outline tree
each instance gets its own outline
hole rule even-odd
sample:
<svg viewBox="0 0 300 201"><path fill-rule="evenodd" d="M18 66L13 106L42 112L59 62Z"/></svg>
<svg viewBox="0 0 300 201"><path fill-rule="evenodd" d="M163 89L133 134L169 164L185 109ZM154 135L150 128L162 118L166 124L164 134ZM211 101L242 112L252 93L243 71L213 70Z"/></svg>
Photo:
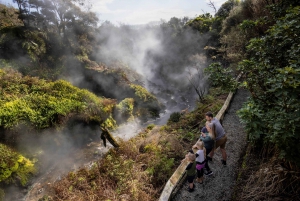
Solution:
<svg viewBox="0 0 300 201"><path fill-rule="evenodd" d="M238 5L239 1L240 0L229 0L227 1L221 5L221 6L217 12L216 11L215 17L220 17L224 19L228 16L230 12L233 8L234 6Z"/></svg>
<svg viewBox="0 0 300 201"><path fill-rule="evenodd" d="M84 1L80 0L58 0L54 1L48 0L13 0L14 3L17 3L20 13L18 17L24 21L26 26L36 27L50 31L55 31L59 34L66 35L66 28L73 28L79 24L87 26L97 26L98 19L94 13L82 11L81 8L85 9L84 8ZM35 10L31 10L32 7Z"/></svg>
<svg viewBox="0 0 300 201"><path fill-rule="evenodd" d="M234 77L231 69L230 68L226 68L221 65L221 63L217 62L219 63L212 63L209 67L205 69L205 73L208 74L210 82L211 82L212 86L221 86L222 90L229 91L233 91L237 88L238 84Z"/></svg>
<svg viewBox="0 0 300 201"><path fill-rule="evenodd" d="M200 102L204 101L204 97L207 92L208 88L208 82L207 77L204 73L203 68L199 67L196 67L196 71L194 75L192 73L190 68L189 71L189 75L188 79L192 87L195 91L198 96L198 101Z"/></svg>
<svg viewBox="0 0 300 201"><path fill-rule="evenodd" d="M247 47L250 58L240 63L240 68L245 74L245 80L244 85L251 93L251 99L244 105L239 114L245 123L249 135L249 139L253 142L262 142L275 145L280 154L280 157L293 161L300 165L300 158L299 160L300 148L299 146L300 140L300 63L299 59L300 29L299 23L300 17L300 6L298 6L287 10L287 14L279 19L276 24L269 29L264 37L256 38L252 39Z"/></svg>
<svg viewBox="0 0 300 201"><path fill-rule="evenodd" d="M17 3L19 11L19 19L21 19L24 23L25 26L29 24L29 20L28 15L29 11L28 0L13 0L13 3ZM27 18L27 22L26 24L26 20Z"/></svg>
<svg viewBox="0 0 300 201"><path fill-rule="evenodd" d="M217 12L217 10L215 6L214 2L213 2L210 0L209 1L208 6L212 8L213 8L215 13Z"/></svg>
<svg viewBox="0 0 300 201"><path fill-rule="evenodd" d="M198 54L190 57L190 61L192 62L193 67L189 68L188 69L188 80L191 86L195 91L198 96L198 101L200 102L204 101L204 97L208 91L209 85L208 78L207 74L204 73L204 68L205 68L207 64L206 65L207 60L204 54Z"/></svg>
<svg viewBox="0 0 300 201"><path fill-rule="evenodd" d="M204 34L210 31L211 26L213 22L213 19L211 14L207 13L200 15L194 19L189 21L187 24L190 27L195 30L196 30L202 34Z"/></svg>

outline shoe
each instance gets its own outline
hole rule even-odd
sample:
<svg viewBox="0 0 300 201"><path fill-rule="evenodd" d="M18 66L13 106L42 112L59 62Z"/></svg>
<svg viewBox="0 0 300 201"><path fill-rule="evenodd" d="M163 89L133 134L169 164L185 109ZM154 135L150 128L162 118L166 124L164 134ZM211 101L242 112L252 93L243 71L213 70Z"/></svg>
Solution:
<svg viewBox="0 0 300 201"><path fill-rule="evenodd" d="M202 179L198 178L197 177L197 182L201 184L203 183L203 177Z"/></svg>
<svg viewBox="0 0 300 201"><path fill-rule="evenodd" d="M213 172L211 170L204 173L207 177L208 176L213 174Z"/></svg>
<svg viewBox="0 0 300 201"><path fill-rule="evenodd" d="M189 186L187 189L189 192L193 192L194 190L194 188L191 189Z"/></svg>
<svg viewBox="0 0 300 201"><path fill-rule="evenodd" d="M198 178L197 177L196 181L201 184L203 184L203 177L202 179Z"/></svg>
<svg viewBox="0 0 300 201"><path fill-rule="evenodd" d="M222 159L221 161L224 166L226 166L226 161Z"/></svg>
<svg viewBox="0 0 300 201"><path fill-rule="evenodd" d="M212 158L208 156L206 157L208 161L212 161Z"/></svg>

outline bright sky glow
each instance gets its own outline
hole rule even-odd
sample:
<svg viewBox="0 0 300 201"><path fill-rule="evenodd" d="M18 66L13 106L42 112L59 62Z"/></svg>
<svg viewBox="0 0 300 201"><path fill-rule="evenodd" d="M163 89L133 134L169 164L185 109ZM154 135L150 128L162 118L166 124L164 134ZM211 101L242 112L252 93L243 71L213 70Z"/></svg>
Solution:
<svg viewBox="0 0 300 201"><path fill-rule="evenodd" d="M153 21L168 20L172 17L182 17L187 16L191 18L204 13L204 12L208 12L214 15L214 10L208 6L208 0L89 0L92 4L91 10L97 14L101 22L103 22L107 20L115 24L145 24ZM227 0L212 0L213 1L217 9ZM9 4L13 5L12 0L0 0L0 3Z"/></svg>

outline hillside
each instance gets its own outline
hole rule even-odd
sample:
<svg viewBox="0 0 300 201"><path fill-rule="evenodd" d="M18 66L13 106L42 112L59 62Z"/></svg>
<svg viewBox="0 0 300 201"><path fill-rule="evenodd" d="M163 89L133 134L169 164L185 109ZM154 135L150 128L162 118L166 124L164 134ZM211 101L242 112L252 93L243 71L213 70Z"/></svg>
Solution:
<svg viewBox="0 0 300 201"><path fill-rule="evenodd" d="M15 1L18 7L14 8L0 4L0 153L0 200L32 199L37 200L90 200L157 200L166 182L192 144L198 139L199 129L204 123L203 114L208 111L215 113L219 110L228 92L242 89L250 96L237 112L237 117L244 126L247 137L247 149L235 166L239 172L234 173L236 181L233 200L264 200L288 197L297 200L300 189L299 174L300 134L300 63L299 59L300 31L300 2L292 0L228 0L213 14L203 13L192 18L175 16L158 24L136 27L124 24L116 25L98 18L89 8L89 1L66 0L50 1L46 0L32 1ZM126 141L122 138L129 132L129 136L138 135ZM114 138L114 132L122 133ZM240 81L236 80L237 75L241 75ZM110 149L112 145L119 148Z"/></svg>
<svg viewBox="0 0 300 201"><path fill-rule="evenodd" d="M61 80L53 82L28 76L24 76L14 70L8 69L0 69L0 85L1 91L0 106L0 120L1 142L14 147L24 147L19 151L32 151L27 146L43 139L46 132L51 128L53 136L48 139L48 146L52 146L59 150L65 146L64 138L66 130L79 125L92 129L95 133L88 131L77 136L70 136L72 141L82 144L89 138L104 128L112 129L116 127L117 123L114 118L117 116L119 120L125 121L130 118L135 118L139 110L143 110L147 111L147 104L151 104L156 99L144 89L135 85L128 85L128 90L131 90L132 98L129 96L118 104L116 100L97 96L87 90L78 88L65 81ZM8 182L13 180L7 175L0 180ZM39 145L38 147L46 152L44 145ZM8 160L19 160L18 157L14 157ZM14 169L15 165L12 162L10 168ZM26 184L26 178L21 184ZM31 139L34 135L36 139ZM8 163L4 159L3 163ZM27 138L32 140L30 143ZM3 150L7 149L4 145ZM58 135L59 131L63 133ZM57 144L58 140L61 143Z"/></svg>
<svg viewBox="0 0 300 201"><path fill-rule="evenodd" d="M23 22L19 19L18 18L19 13L17 9L12 7L7 7L7 6L0 3L0 29L6 27L23 26Z"/></svg>

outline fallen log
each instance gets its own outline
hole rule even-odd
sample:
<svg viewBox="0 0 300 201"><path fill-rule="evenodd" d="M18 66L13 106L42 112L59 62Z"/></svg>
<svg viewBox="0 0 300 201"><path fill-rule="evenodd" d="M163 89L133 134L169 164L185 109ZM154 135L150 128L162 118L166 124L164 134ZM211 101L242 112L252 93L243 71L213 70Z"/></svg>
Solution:
<svg viewBox="0 0 300 201"><path fill-rule="evenodd" d="M113 136L105 127L101 127L101 136L100 136L103 141L104 146L106 147L106 139L116 148L120 147L119 146L119 145L116 140L115 140Z"/></svg>

